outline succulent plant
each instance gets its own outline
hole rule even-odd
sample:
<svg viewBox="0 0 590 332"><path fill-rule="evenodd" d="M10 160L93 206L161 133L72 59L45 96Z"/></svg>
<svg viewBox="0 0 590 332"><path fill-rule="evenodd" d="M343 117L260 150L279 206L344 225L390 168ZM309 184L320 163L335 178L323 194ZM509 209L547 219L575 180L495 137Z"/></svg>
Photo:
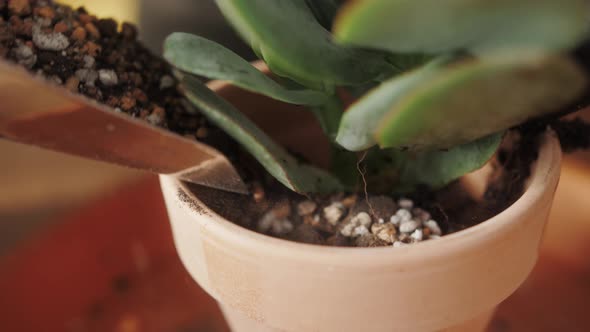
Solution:
<svg viewBox="0 0 590 332"><path fill-rule="evenodd" d="M350 0L217 0L217 4L227 19L279 79L272 79L231 51L216 43L194 35L174 33L165 41L165 58L177 68L188 98L214 122L240 143L277 179L292 190L302 193L346 190L358 180L355 166L362 152L377 177L381 176L383 188L391 192L411 191L421 184L439 188L486 163L496 151L506 130L529 120L558 111L581 96L588 86L588 75L569 53L588 35L587 6L586 0ZM296 159L232 106L208 89L197 77L225 80L241 88L288 103L304 105L314 113L329 139L333 141L334 165L331 171L321 170ZM338 97L343 93L357 98L348 106Z"/></svg>

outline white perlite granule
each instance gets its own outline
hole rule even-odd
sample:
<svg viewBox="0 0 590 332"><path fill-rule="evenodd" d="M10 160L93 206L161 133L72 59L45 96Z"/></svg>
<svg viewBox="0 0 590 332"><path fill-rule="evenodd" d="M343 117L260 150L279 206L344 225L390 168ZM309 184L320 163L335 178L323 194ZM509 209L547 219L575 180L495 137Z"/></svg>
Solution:
<svg viewBox="0 0 590 332"><path fill-rule="evenodd" d="M64 50L69 47L70 43L67 37L62 33L57 32L45 33L42 32L40 26L34 26L32 33L32 39L35 46L42 50L55 51L60 51Z"/></svg>
<svg viewBox="0 0 590 332"><path fill-rule="evenodd" d="M102 69L98 71L99 81L105 86L113 86L118 84L118 77L115 71L113 70Z"/></svg>
<svg viewBox="0 0 590 332"><path fill-rule="evenodd" d="M337 225L344 215L346 211L345 207L342 203L338 202L334 202L328 206L323 209L323 213L324 217L328 223L334 226Z"/></svg>

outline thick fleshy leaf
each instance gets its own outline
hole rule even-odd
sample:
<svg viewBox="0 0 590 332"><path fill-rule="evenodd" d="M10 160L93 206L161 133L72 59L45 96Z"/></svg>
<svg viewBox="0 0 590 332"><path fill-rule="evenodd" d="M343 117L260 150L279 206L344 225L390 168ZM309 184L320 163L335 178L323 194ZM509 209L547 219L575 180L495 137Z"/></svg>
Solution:
<svg viewBox="0 0 590 332"><path fill-rule="evenodd" d="M458 146L445 151L427 151L415 153L389 149L385 150L372 150L367 162L372 164L372 168L376 168L375 173L370 175L369 180L371 185L370 189L385 192L406 193L416 190L422 184L434 189L441 188L464 175L480 168L492 157L497 150L502 140L502 134L493 134L475 141Z"/></svg>
<svg viewBox="0 0 590 332"><path fill-rule="evenodd" d="M490 160L499 147L503 134L493 134L472 142L457 146L445 151L432 151L420 152L414 155L408 152L397 152L397 154L403 154L405 160L400 168L400 177L399 186L394 189L397 191L407 192L416 189L416 185L426 185L432 188L437 189L441 188L453 181L470 172L477 170Z"/></svg>
<svg viewBox="0 0 590 332"><path fill-rule="evenodd" d="M275 99L289 103L305 105L319 105L325 103L328 97L325 93L311 90L290 90L283 87L257 69L248 62L232 51L214 42L201 37L185 33L173 33L166 40L164 46L164 56L172 65L185 72L213 79L225 80L243 89L268 96Z"/></svg>
<svg viewBox="0 0 590 332"><path fill-rule="evenodd" d="M376 144L375 132L382 121L384 116L389 112L394 104L421 85L427 84L431 78L439 73L440 67L449 62L451 58L442 58L433 61L427 65L417 69L395 77L383 83L379 86L371 90L349 107L342 118L336 139L336 142L346 149L353 151L359 151L367 149Z"/></svg>
<svg viewBox="0 0 590 332"><path fill-rule="evenodd" d="M328 173L312 166L300 163L272 140L244 115L223 99L210 90L196 78L186 74L181 79L186 95L209 119L237 141L258 160L265 169L279 181L292 190L301 193L328 192L342 190L343 188L340 182Z"/></svg>
<svg viewBox="0 0 590 332"><path fill-rule="evenodd" d="M335 44L330 33L317 20L305 0L215 0L225 16L258 54L275 74L288 77L305 86L328 91L332 91L335 85L354 85L389 77L394 71L393 67L386 62L384 54L361 50Z"/></svg>
<svg viewBox="0 0 590 332"><path fill-rule="evenodd" d="M521 48L536 50L556 50L571 47L584 37L587 31L588 6L585 0L492 0L488 1L476 0L355 0L348 3L340 12L336 19L334 31L336 40L344 44L401 52L415 52L436 53L464 49L468 49L480 54L493 50Z"/></svg>
<svg viewBox="0 0 590 332"><path fill-rule="evenodd" d="M513 54L478 61L470 60L443 69L426 84L420 85L404 97L392 104L388 113L380 123L376 136L378 144L382 147L404 148L414 150L439 148L444 149L468 142L509 128L524 122L532 118L556 111L575 100L585 89L588 83L585 73L571 58L564 56L541 56L529 54Z"/></svg>

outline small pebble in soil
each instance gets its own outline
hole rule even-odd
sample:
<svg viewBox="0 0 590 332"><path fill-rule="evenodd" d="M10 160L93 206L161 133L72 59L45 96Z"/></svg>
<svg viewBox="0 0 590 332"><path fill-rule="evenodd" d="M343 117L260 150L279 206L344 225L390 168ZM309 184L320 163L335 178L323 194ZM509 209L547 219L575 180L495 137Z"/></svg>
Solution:
<svg viewBox="0 0 590 332"><path fill-rule="evenodd" d="M93 57L88 55L85 55L83 58L84 68L89 69L90 69L94 68L96 61L97 60Z"/></svg>
<svg viewBox="0 0 590 332"><path fill-rule="evenodd" d="M371 224L372 220L371 216L366 212L360 212L352 217L348 222L341 230L340 233L345 236L351 237L355 237L363 235L369 233L369 228Z"/></svg>
<svg viewBox="0 0 590 332"><path fill-rule="evenodd" d="M371 232L380 239L388 243L393 243L396 239L397 229L396 231L395 225L394 225L390 223L374 223L371 227Z"/></svg>
<svg viewBox="0 0 590 332"><path fill-rule="evenodd" d="M153 125L158 126L160 126L165 120L165 110L162 108L155 106L151 113L151 114L146 117L146 120Z"/></svg>
<svg viewBox="0 0 590 332"><path fill-rule="evenodd" d="M419 226L419 224L417 221L413 220L407 220L409 221L402 222L399 227L400 232L405 233L411 233L415 231Z"/></svg>
<svg viewBox="0 0 590 332"><path fill-rule="evenodd" d="M317 208L317 204L314 202L310 200L305 200L307 201L300 202L297 206L297 212L299 216L305 216L313 214Z"/></svg>
<svg viewBox="0 0 590 332"><path fill-rule="evenodd" d="M106 69L102 69L98 71L99 81L105 86L113 86L118 84L118 77L115 71L113 70Z"/></svg>
<svg viewBox="0 0 590 332"><path fill-rule="evenodd" d="M355 227L352 232L352 237L355 237L362 236L369 233L367 226L361 225L356 227Z"/></svg>
<svg viewBox="0 0 590 332"><path fill-rule="evenodd" d="M70 44L68 38L62 33L54 32L46 33L42 32L40 26L33 26L33 42L35 46L42 50L55 51L61 51L66 49Z"/></svg>
<svg viewBox="0 0 590 332"><path fill-rule="evenodd" d="M29 69L33 68L33 67L37 61L37 57L34 53L31 47L25 44L21 44L13 49L14 56L15 56L18 63Z"/></svg>
<svg viewBox="0 0 590 332"><path fill-rule="evenodd" d="M264 233L268 233L277 236L283 236L291 232L295 228L291 221L287 219L286 213L282 211L283 207L279 206L265 213L259 221L257 227L258 231Z"/></svg>
<svg viewBox="0 0 590 332"><path fill-rule="evenodd" d="M293 225L289 220L285 219L281 219L276 221L272 224L272 227L271 232L276 235L281 236L279 235L284 235L290 233L293 229Z"/></svg>
<svg viewBox="0 0 590 332"><path fill-rule="evenodd" d="M428 220L424 222L423 225L428 228L431 233L432 234L438 236L442 235L442 231L437 222L433 220Z"/></svg>
<svg viewBox="0 0 590 332"><path fill-rule="evenodd" d="M341 202L334 202L328 206L323 209L323 215L327 222L332 225L334 226L338 224L343 217L345 213L346 208L345 207Z"/></svg>
<svg viewBox="0 0 590 332"><path fill-rule="evenodd" d="M98 72L94 70L90 69L78 69L75 73L76 78L81 82L85 84L87 87L91 87L95 86L95 83L99 76Z"/></svg>
<svg viewBox="0 0 590 332"><path fill-rule="evenodd" d="M411 219L412 215L410 211L404 208L399 208L401 209L397 210L396 215L399 216L400 219L402 223Z"/></svg>
<svg viewBox="0 0 590 332"><path fill-rule="evenodd" d="M423 233L422 229L417 229L411 234L411 238L416 241L422 241L423 239Z"/></svg>
<svg viewBox="0 0 590 332"><path fill-rule="evenodd" d="M398 226L400 225L402 220L400 216L396 214L390 217L390 222L396 226Z"/></svg>

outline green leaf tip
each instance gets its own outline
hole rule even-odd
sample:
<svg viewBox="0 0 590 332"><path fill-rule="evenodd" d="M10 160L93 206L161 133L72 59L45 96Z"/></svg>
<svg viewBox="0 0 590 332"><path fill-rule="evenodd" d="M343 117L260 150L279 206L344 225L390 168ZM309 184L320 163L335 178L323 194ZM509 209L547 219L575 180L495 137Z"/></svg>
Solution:
<svg viewBox="0 0 590 332"><path fill-rule="evenodd" d="M219 44L201 37L186 33L172 33L164 42L164 56L172 65L181 70L188 73L209 78L227 81L243 89L270 97L288 103L304 105L320 105L326 102L328 96L321 92L309 90L290 90L283 87L235 53Z"/></svg>

